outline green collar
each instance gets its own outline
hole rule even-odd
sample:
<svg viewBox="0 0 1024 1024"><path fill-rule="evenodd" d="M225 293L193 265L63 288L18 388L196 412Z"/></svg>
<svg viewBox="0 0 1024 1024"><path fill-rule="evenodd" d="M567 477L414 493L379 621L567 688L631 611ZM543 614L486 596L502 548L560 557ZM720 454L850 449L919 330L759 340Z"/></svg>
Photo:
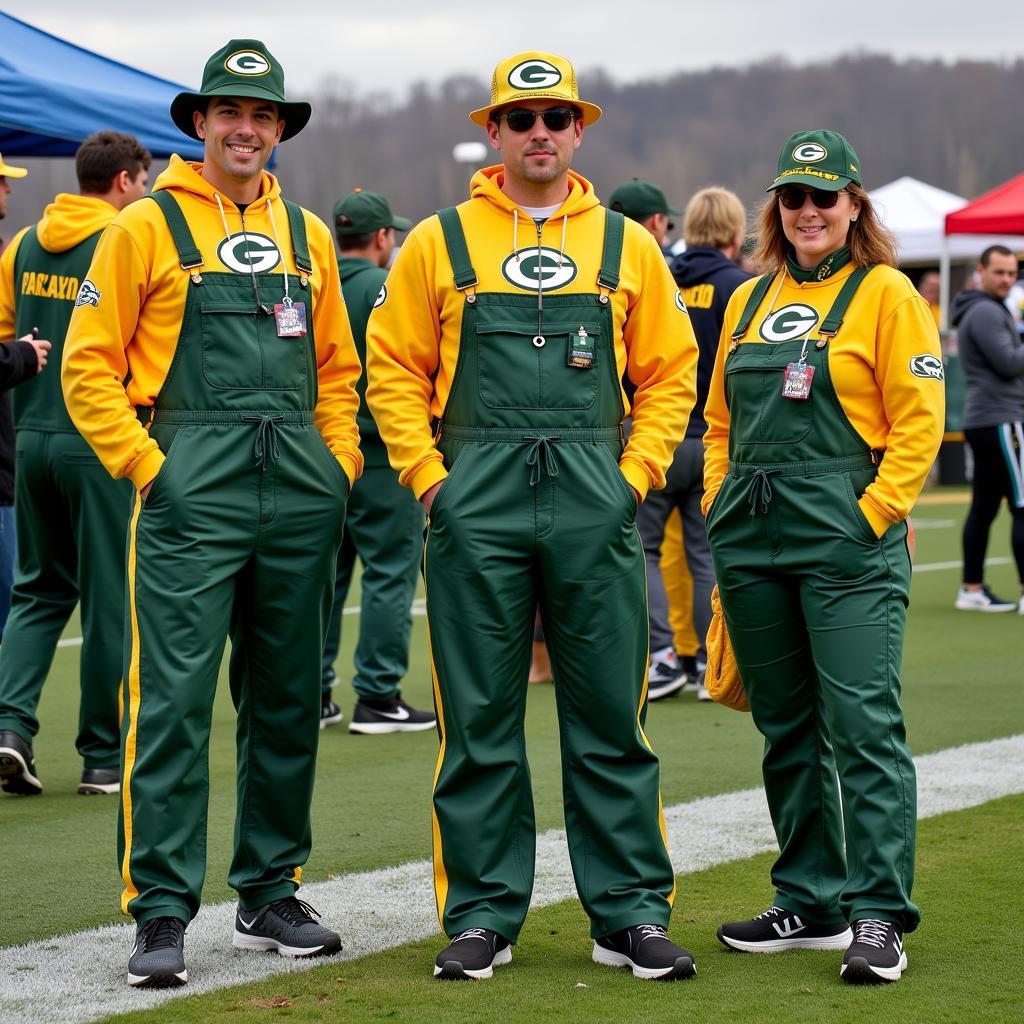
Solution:
<svg viewBox="0 0 1024 1024"><path fill-rule="evenodd" d="M829 255L812 269L803 269L796 261L791 250L786 257L787 270L797 283L819 282L827 279L850 262L851 255L849 246L844 246Z"/></svg>

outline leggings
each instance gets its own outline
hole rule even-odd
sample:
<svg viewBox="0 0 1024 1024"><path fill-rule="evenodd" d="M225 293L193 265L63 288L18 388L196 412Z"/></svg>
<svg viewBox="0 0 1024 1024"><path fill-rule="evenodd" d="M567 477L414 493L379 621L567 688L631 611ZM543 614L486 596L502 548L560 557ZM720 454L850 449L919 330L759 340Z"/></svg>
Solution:
<svg viewBox="0 0 1024 1024"><path fill-rule="evenodd" d="M964 583L982 583L984 578L984 563L991 525L997 514L1002 500L1006 498L1012 514L1011 544L1020 580L1024 585L1024 433L1021 421L964 430L966 440L972 450L974 461L971 507L963 529Z"/></svg>

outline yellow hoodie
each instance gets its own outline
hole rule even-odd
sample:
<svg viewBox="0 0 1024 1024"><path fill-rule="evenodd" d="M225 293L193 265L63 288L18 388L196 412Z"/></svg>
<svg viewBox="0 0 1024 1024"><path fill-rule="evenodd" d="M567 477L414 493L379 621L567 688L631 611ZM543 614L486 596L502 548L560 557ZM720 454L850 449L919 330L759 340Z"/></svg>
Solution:
<svg viewBox="0 0 1024 1024"><path fill-rule="evenodd" d="M431 421L442 416L450 392L458 356L465 296L454 289L452 269L439 220L432 216L412 229L388 277L385 300L373 311L367 327L368 402L401 480L419 496L447 475L432 435ZM633 426L621 463L622 472L640 495L664 485L664 473L683 434L695 397L696 344L688 314L681 308L678 291L654 238L637 223L626 220L619 288L610 295L619 378L626 375L636 387L632 408ZM503 167L495 166L476 172L471 183L471 199L458 207L472 263L479 278L477 293L528 293L535 289L515 286L501 272L509 253L539 244L535 221L502 192ZM590 182L570 171L568 199L542 226L542 243L566 254L577 266L576 277L557 294L596 293L605 217ZM624 409L631 410L623 392Z"/></svg>
<svg viewBox="0 0 1024 1024"><path fill-rule="evenodd" d="M829 370L840 405L855 430L872 449L886 452L877 476L859 500L860 508L880 538L890 525L905 519L917 499L942 441L945 397L943 381L934 368L941 365L939 338L928 306L903 274L889 266L876 266L860 284L837 336L828 345ZM756 283L756 278L742 284L733 295L727 308L705 413L709 425L705 437L705 493L701 506L706 516L728 468L729 413L724 386L725 367L733 333ZM812 306L822 321L855 266L848 264L826 280L797 283L789 273L776 296L776 279L752 320L742 344L766 344L758 330L769 313L794 302Z"/></svg>
<svg viewBox="0 0 1024 1024"><path fill-rule="evenodd" d="M105 227L113 220L117 212L113 206L100 198L61 193L45 208L43 218L37 223L37 237L44 250L53 253L66 252ZM21 242L29 227L17 234L0 259L0 341L12 340L15 327L15 305L18 295L31 294L57 301L74 302L80 282L73 278L66 280L50 280L47 274L23 275L26 279L20 282L14 280L14 264ZM50 358L58 358L64 338L49 338L55 348Z"/></svg>
<svg viewBox="0 0 1024 1024"><path fill-rule="evenodd" d="M162 213L155 203L143 199L120 212L100 241L88 277L101 296L96 306L87 303L75 308L65 348L62 373L66 404L77 427L114 477L129 476L139 489L155 478L165 457L136 418L135 405L154 405L177 346L190 279L180 266L173 240ZM355 417L358 401L354 386L361 370L342 297L331 235L324 222L304 210L306 231L313 272L309 280L317 360L318 396L314 422L352 483L363 469ZM210 272L231 269L222 264L216 252L226 232L214 187L201 176L201 166L174 157L153 188L172 190ZM288 220L277 179L264 172L259 197L244 210L246 230L279 239L283 263L269 273L288 273L297 279ZM220 195L229 232L239 230L243 217L234 202Z"/></svg>

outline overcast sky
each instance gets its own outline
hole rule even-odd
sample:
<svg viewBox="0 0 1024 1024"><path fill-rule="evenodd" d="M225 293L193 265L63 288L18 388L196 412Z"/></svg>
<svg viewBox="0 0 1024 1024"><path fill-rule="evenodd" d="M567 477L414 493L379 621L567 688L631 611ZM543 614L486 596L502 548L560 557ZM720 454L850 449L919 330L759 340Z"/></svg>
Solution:
<svg viewBox="0 0 1024 1024"><path fill-rule="evenodd" d="M152 5L143 0L0 0L2 10L74 43L190 87L198 87L206 58L231 38L261 38L285 67L289 95L300 97L330 75L348 80L362 93L387 89L400 95L413 80L435 81L462 71L487 79L498 59L526 49L545 49L571 58L579 70L601 66L620 82L719 65L737 66L778 54L802 64L857 50L929 58L1015 59L1024 56L1024 32L1015 6L973 8L966 0L859 0L854 4L797 3L792 0L592 0L587 4L524 0L494 4L456 0L301 0L203 2L187 0Z"/></svg>

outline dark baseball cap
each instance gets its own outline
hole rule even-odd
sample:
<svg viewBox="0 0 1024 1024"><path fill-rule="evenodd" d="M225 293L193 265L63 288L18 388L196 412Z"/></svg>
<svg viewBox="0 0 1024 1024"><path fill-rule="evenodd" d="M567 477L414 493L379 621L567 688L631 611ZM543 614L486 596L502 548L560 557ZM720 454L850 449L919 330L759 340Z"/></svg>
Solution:
<svg viewBox="0 0 1024 1024"><path fill-rule="evenodd" d="M819 129L797 132L790 137L782 148L776 178L766 191L790 184L801 184L828 191L838 191L847 187L850 183L861 184L860 159L853 148L843 135L832 131Z"/></svg>
<svg viewBox="0 0 1024 1024"><path fill-rule="evenodd" d="M404 232L411 228L412 222L405 218L393 215L387 199L382 195L358 188L337 202L333 209L333 218L336 226L340 233L346 235L364 234L384 228L394 228Z"/></svg>
<svg viewBox="0 0 1024 1024"><path fill-rule="evenodd" d="M209 58L205 68L199 93L182 92L172 101L170 112L173 121L182 132L193 139L197 139L192 113L197 110L205 112L212 97L233 97L263 99L277 104L279 118L285 121L281 142L290 139L305 127L311 117L311 105L303 101L285 101L284 71L262 41L252 39L233 39Z"/></svg>
<svg viewBox="0 0 1024 1024"><path fill-rule="evenodd" d="M641 222L654 214L680 215L681 211L670 206L663 191L654 183L641 179L636 178L617 187L611 194L608 205L612 209L619 210L627 216Z"/></svg>

